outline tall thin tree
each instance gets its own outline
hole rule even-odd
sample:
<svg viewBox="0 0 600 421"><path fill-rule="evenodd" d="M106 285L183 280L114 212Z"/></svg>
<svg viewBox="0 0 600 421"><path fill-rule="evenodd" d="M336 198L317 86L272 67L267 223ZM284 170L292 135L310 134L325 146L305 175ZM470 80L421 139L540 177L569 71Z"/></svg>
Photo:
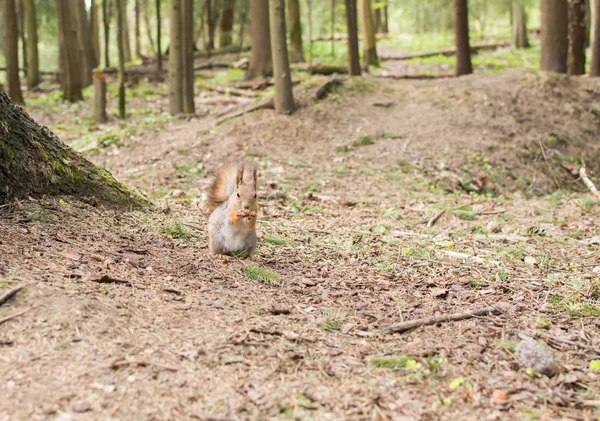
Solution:
<svg viewBox="0 0 600 421"><path fill-rule="evenodd" d="M471 61L471 55L469 35L468 8L467 0L454 0L455 30L456 54L456 75L458 76L472 73L473 69Z"/></svg>
<svg viewBox="0 0 600 421"><path fill-rule="evenodd" d="M194 4L193 0L182 0L182 6L182 56L183 72L182 70L183 100L183 112L187 114L194 114L195 110L194 101L194 18Z"/></svg>
<svg viewBox="0 0 600 421"><path fill-rule="evenodd" d="M85 5L85 0L75 0L75 7L72 9L73 17L77 25L77 36L79 43L80 60L82 69L82 83L85 88L93 83L92 73L97 64L95 58L92 44L91 27L88 21Z"/></svg>
<svg viewBox="0 0 600 421"><path fill-rule="evenodd" d="M585 66L586 58L585 49L586 35L585 12L585 0L570 0L570 8L569 12L570 24L570 38L571 46L570 51L569 74L574 75L581 75L585 73Z"/></svg>
<svg viewBox="0 0 600 421"><path fill-rule="evenodd" d="M27 85L28 89L32 89L39 85L40 81L38 46L37 19L36 9L34 0L24 0L25 28L27 36L27 51L29 56L27 60L28 64L27 69Z"/></svg>
<svg viewBox="0 0 600 421"><path fill-rule="evenodd" d="M134 0L134 20L135 18L134 25L135 49L135 53L137 58L142 58L141 43L141 18L140 20L141 13L141 9L140 0Z"/></svg>
<svg viewBox="0 0 600 421"><path fill-rule="evenodd" d="M370 66L378 66L379 64L376 47L375 29L373 12L371 0L361 0L361 10L363 33L363 63L366 69Z"/></svg>
<svg viewBox="0 0 600 421"><path fill-rule="evenodd" d="M357 18L357 7L356 0L345 0L346 19L348 34L348 56L349 74L355 76L360 76L361 72L359 56L358 29Z"/></svg>
<svg viewBox="0 0 600 421"><path fill-rule="evenodd" d="M594 33L592 47L592 58L590 66L590 76L595 77L600 77L600 0L593 0L593 9L595 18L594 21Z"/></svg>
<svg viewBox="0 0 600 421"><path fill-rule="evenodd" d="M253 0L250 5L251 17L251 56L247 73L247 79L270 76L272 74L273 68L271 50L271 44L269 24L269 0Z"/></svg>
<svg viewBox="0 0 600 421"><path fill-rule="evenodd" d="M568 38L568 5L567 0L541 0L541 69L547 71L559 73L566 73L569 43Z"/></svg>
<svg viewBox="0 0 600 421"><path fill-rule="evenodd" d="M106 68L110 67L110 20L111 22L110 15L110 6L111 0L102 0L103 28L104 26L104 65Z"/></svg>
<svg viewBox="0 0 600 421"><path fill-rule="evenodd" d="M223 0L223 10L220 24L219 47L223 48L231 46L233 42L233 37L232 37L234 22L235 0Z"/></svg>
<svg viewBox="0 0 600 421"><path fill-rule="evenodd" d="M7 68L7 81L8 93L14 102L24 105L24 101L21 90L19 71L18 33L17 26L17 17L15 0L4 0L4 38L5 44L4 49Z"/></svg>
<svg viewBox="0 0 600 421"><path fill-rule="evenodd" d="M183 19L181 7L182 7L181 0L169 0L169 6L170 12L169 17L170 39L169 52L168 56L169 60L168 78L169 84L169 112L172 116L183 112L183 100L182 96L183 90L183 66L182 43L181 34L182 36L182 21Z"/></svg>
<svg viewBox="0 0 600 421"><path fill-rule="evenodd" d="M512 15L513 37L513 45L517 48L529 48L530 46L528 37L527 26L527 14L523 0L512 0L512 7L511 11Z"/></svg>
<svg viewBox="0 0 600 421"><path fill-rule="evenodd" d="M81 58L79 54L77 33L75 20L72 12L66 1L62 0L56 0L56 6L59 30L59 35L62 75L61 79L63 91L63 96L64 100L72 102L83 100L81 75L82 77Z"/></svg>
<svg viewBox="0 0 600 421"><path fill-rule="evenodd" d="M156 26L157 50L157 73L159 76L162 71L163 63L162 47L161 40L162 27L161 23L161 0L155 0L156 16L157 25Z"/></svg>
<svg viewBox="0 0 600 421"><path fill-rule="evenodd" d="M96 0L91 0L90 5L90 20L91 30L92 44L96 67L100 65L101 58L99 22L98 13L98 6Z"/></svg>
<svg viewBox="0 0 600 421"><path fill-rule="evenodd" d="M287 47L287 40L285 10L285 0L269 0L270 6L270 14L269 14L271 38L271 49L273 53L273 68L275 84L275 93L274 104L276 112L283 114L291 114L295 109L292 86Z"/></svg>
<svg viewBox="0 0 600 421"><path fill-rule="evenodd" d="M118 50L118 87L119 85L118 93L119 113L119 117L124 120L126 116L125 89L125 55L123 42L117 42ZM117 20L117 40L123 40L124 22L122 0L116 0Z"/></svg>
<svg viewBox="0 0 600 421"><path fill-rule="evenodd" d="M302 40L302 34L301 17L300 4L299 0L289 0L288 3L287 15L288 19L288 26L290 41L291 58L292 62L305 62Z"/></svg>

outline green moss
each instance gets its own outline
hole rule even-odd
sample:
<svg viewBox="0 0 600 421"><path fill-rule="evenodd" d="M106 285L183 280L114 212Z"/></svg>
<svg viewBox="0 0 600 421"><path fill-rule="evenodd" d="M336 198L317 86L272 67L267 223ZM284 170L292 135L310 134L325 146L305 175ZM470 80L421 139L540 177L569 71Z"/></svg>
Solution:
<svg viewBox="0 0 600 421"><path fill-rule="evenodd" d="M400 356L392 355L390 356L386 356L374 357L369 360L369 366L376 368L405 368L408 362L414 358L410 356Z"/></svg>
<svg viewBox="0 0 600 421"><path fill-rule="evenodd" d="M249 279L253 280L269 285L281 285L281 275L277 272L262 268L255 265L247 265L244 269L244 273Z"/></svg>

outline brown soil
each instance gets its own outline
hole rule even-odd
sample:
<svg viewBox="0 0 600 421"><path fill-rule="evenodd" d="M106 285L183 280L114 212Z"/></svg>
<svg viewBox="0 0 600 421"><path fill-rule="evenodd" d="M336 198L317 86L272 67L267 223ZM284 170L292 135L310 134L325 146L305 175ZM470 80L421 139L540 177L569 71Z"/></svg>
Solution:
<svg viewBox="0 0 600 421"><path fill-rule="evenodd" d="M355 80L321 103L314 103L308 95L321 79L304 82L297 91L303 108L289 118L265 109L213 128L214 116L232 99L200 96L197 107L210 115L138 132L122 146L90 151L93 160L109 168L116 177L146 191L157 202L157 211L121 213L65 198L29 199L0 208L0 292L21 281L30 284L0 308L0 318L28 309L26 313L0 325L0 419L154 419L253 420L257 419L374 420L449 419L592 419L598 417L599 379L589 362L600 357L600 289L598 208L571 171L583 157L591 175L599 175L598 81L550 76L531 71L515 70L501 74L434 81L406 82L376 79ZM255 160L260 167L261 212L259 230L268 239L276 236L286 242L277 246L261 239L257 252L258 263L245 261L217 262L208 258L203 198L212 172L227 155ZM402 320L455 313L501 302L510 306L505 314L423 327L401 334L386 334L385 327ZM520 334L538 337L547 344L560 370L553 378L531 372L512 353ZM246 278L243 268L252 263L281 274L281 285L270 285ZM373 356L413 356L407 367L379 368L370 364ZM90 110L64 107L62 122ZM46 124L57 124L52 115L40 109L31 112ZM148 100L147 107L163 107L165 98ZM431 228L426 223L443 209L448 209ZM188 229L168 229L179 220ZM393 101L388 108L373 105ZM77 139L72 131L62 138ZM568 192L555 192L557 184Z"/></svg>

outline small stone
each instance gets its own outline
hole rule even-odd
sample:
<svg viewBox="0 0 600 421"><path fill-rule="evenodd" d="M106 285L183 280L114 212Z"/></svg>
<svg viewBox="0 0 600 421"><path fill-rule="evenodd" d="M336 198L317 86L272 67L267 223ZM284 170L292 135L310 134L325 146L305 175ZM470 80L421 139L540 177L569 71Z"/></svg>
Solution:
<svg viewBox="0 0 600 421"><path fill-rule="evenodd" d="M489 233L499 233L502 229L501 225L497 222L495 220L491 220L487 225L488 234Z"/></svg>
<svg viewBox="0 0 600 421"><path fill-rule="evenodd" d="M501 403L505 402L508 398L507 394L504 392L500 390L494 390L491 397L492 402L497 403Z"/></svg>
<svg viewBox="0 0 600 421"><path fill-rule="evenodd" d="M178 387L184 387L187 382L186 378L180 377L175 380L175 385Z"/></svg>
<svg viewBox="0 0 600 421"><path fill-rule="evenodd" d="M183 191L179 190L174 190L172 193L172 197L174 198L178 198L184 195Z"/></svg>
<svg viewBox="0 0 600 421"><path fill-rule="evenodd" d="M72 411L76 413L82 413L87 412L92 410L91 405L89 402L85 401L75 401L71 406Z"/></svg>
<svg viewBox="0 0 600 421"><path fill-rule="evenodd" d="M539 343L531 338L525 337L517 346L515 350L515 354L521 363L527 368L532 368L535 372L549 376L556 374L556 366L552 357L547 349Z"/></svg>

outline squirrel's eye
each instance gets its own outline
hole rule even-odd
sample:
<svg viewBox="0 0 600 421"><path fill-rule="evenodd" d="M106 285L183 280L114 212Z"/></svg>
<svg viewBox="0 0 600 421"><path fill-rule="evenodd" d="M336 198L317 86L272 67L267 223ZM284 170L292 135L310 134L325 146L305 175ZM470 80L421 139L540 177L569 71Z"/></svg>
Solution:
<svg viewBox="0 0 600 421"><path fill-rule="evenodd" d="M238 199L240 196L239 191L237 194Z"/></svg>

